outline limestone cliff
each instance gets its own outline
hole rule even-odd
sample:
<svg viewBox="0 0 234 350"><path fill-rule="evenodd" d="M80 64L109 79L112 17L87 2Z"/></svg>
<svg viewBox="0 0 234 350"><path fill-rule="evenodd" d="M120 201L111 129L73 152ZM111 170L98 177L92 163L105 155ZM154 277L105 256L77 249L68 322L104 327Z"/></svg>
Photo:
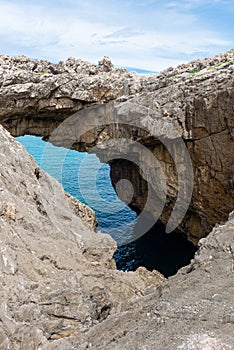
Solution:
<svg viewBox="0 0 234 350"><path fill-rule="evenodd" d="M71 344L75 344L83 333L116 311L124 300L135 295L143 295L148 287L159 283L165 278L156 272L150 272L140 267L136 273L125 273L116 270L113 255L116 249L116 244L110 236L95 232L82 222L78 210L78 201L69 196L65 195L61 185L49 175L37 168L37 164L21 145L0 125L0 143L1 147L0 156L1 167L0 172L0 333L0 350L10 350L21 349L28 350L45 349L71 349Z"/></svg>
<svg viewBox="0 0 234 350"><path fill-rule="evenodd" d="M210 234L199 242L199 249L190 265L184 268L175 276L166 281L158 272L148 272L143 267L134 272L125 273L116 270L112 257L117 245L108 235L96 234L90 227L95 226L95 218L88 208L83 208L76 200L65 194L60 184L47 174L38 168L35 162L4 128L0 126L0 285L0 350L104 349L143 350L176 350L232 349L234 341L233 334L234 315L233 310L234 217L232 213L227 222L216 226ZM100 105L100 115L113 104L103 103L117 98L115 105L116 117L122 122L125 115L128 119L128 125L123 123L96 129L74 140L76 149L89 149L98 144L96 151L108 158L108 150L104 141L116 136L129 138L145 145L158 157L167 176L168 198L162 220L167 220L177 192L177 180L171 158L158 140L145 132L146 123L159 130L160 138L167 138L174 146L178 133L184 139L191 154L195 175L194 193L187 217L180 227L196 242L200 236L207 234L210 227L216 222L226 218L233 205L232 191L233 159L232 145L233 119L233 51L218 57L167 70L158 76L142 77L119 70L114 70L107 58L97 66L71 59L58 65L17 57L1 56L0 71L0 120L14 136L31 133L48 137L57 126L72 113L94 103ZM146 182L131 165L120 160L111 162L113 183L125 175L135 179L136 186L132 204L139 209L144 205L146 193ZM143 128L128 128L135 116ZM152 164L146 159L140 159L148 170L153 177ZM127 113L129 103L133 103L135 110L134 115ZM150 107L158 113L145 114L145 109ZM90 117L92 110L85 108L84 116ZM105 122L113 114L106 113ZM149 203L149 207L154 214L153 203ZM77 95L72 94L77 89Z"/></svg>
<svg viewBox="0 0 234 350"><path fill-rule="evenodd" d="M199 242L200 248L190 265L180 270L178 274L167 281L157 272L149 272L143 268L127 273L116 271L112 257L117 245L108 235L98 234L88 228L76 214L78 203L71 198L66 196L60 184L50 176L38 168L35 162L20 144L16 141L0 126L1 163L0 176L0 278L1 287L0 296L0 350L53 350L87 349L100 350L140 350L165 349L202 350L206 349L231 350L234 342L233 333L234 312L233 308L234 246L234 214L230 215L228 223L217 225L208 237Z"/></svg>
<svg viewBox="0 0 234 350"><path fill-rule="evenodd" d="M108 151L104 142L114 137L132 139L146 146L159 161L166 178L167 188L167 196L164 210L160 219L167 224L178 194L178 176L175 163L161 141L171 140L174 154L180 156L181 148L176 146L176 138L181 137L185 142L193 164L194 176L193 196L185 218L178 229L185 233L190 240L196 244L200 238L206 236L215 223L226 220L234 205L233 195L234 153L233 133L234 115L233 107L234 91L234 49L226 53L207 59L194 61L175 68L169 68L158 75L142 76L119 69L114 69L107 57L100 61L98 66L72 58L58 64L52 64L46 61L31 60L23 56L13 57L2 55L0 59L0 122L14 135L35 134L48 138L57 127L73 113L82 110L88 115L93 113L89 131L73 141L72 147L82 151L88 150L97 144L100 150L100 158L108 158ZM112 181L114 185L122 178L130 179L134 187L134 195L130 205L139 212L143 210L147 197L147 181L138 169L147 168L154 178L154 168L148 158L141 159L140 153L137 159L138 167L121 159L110 160ZM114 99L117 112L115 124L99 127L95 112L89 111L88 106L98 106L99 110L107 108L105 104ZM155 200L149 201L147 211L156 218L155 207L161 206L160 197L156 206ZM132 113L128 113L128 103L138 106ZM132 128L128 125L137 120L140 128ZM147 129L153 131L151 135L141 131ZM124 158L124 149L122 152L118 158ZM156 130L160 140L154 137ZM148 109L153 111L150 115ZM69 135L69 129L65 136Z"/></svg>

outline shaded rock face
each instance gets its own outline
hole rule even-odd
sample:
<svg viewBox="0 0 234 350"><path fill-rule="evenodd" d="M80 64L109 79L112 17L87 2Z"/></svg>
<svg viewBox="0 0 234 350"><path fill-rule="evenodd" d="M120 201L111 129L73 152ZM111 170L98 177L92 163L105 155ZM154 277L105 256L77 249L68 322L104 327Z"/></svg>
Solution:
<svg viewBox="0 0 234 350"><path fill-rule="evenodd" d="M101 159L110 163L112 181L115 186L120 178L130 179L134 186L134 195L130 206L138 212L143 211L147 198L147 188L151 185L140 169L146 169L156 178L151 160L146 157L136 156L137 167L121 159L108 160L108 156L114 152L110 142L107 147L106 142L112 138L126 138L134 140L147 147L159 161L166 178L166 188L167 196L164 209L160 218L165 225L170 218L178 193L178 170L167 149L162 143L163 140L171 141L173 152L177 158L181 158L181 151L176 142L178 138L183 139L191 157L194 175L192 199L186 215L178 229L186 235L196 245L199 239L207 235L216 222L226 220L234 205L233 195L234 151L233 134L234 114L233 110L234 88L234 50L215 57L196 61L174 68L170 68L155 76L142 76L119 69L114 69L108 58L104 58L98 66L71 58L56 65L45 61L31 60L23 56L16 57L0 56L0 121L13 135L18 136L27 133L49 137L57 127L73 113L79 111L84 111L87 115L92 114L89 131L74 139L71 147L81 151L89 150L96 145L96 151ZM100 119L95 116L103 109L108 123L108 102L115 99L114 106L116 115L115 122L111 125L100 127ZM147 210L153 218L157 218L156 208L162 206L162 200L156 194L153 200L149 200ZM128 151L122 148L122 154L117 152L115 157L124 158ZM133 104L135 109L130 114L128 104ZM100 106L92 112L87 106ZM66 142L60 134L60 143L66 146ZM130 127L137 120L139 128ZM182 172L186 173L186 164Z"/></svg>
<svg viewBox="0 0 234 350"><path fill-rule="evenodd" d="M185 350L224 349L233 349L234 337L233 333L234 311L233 306L234 296L234 272L233 268L234 250L234 214L231 214L227 223L215 227L208 237L200 240L199 249L190 265L180 270L178 274L155 288L150 288L145 296L140 298L134 297L128 300L122 307L119 313L108 318L100 324L92 328L87 334L85 340L80 342L80 349L111 350L139 350L166 349L170 350L181 349Z"/></svg>
<svg viewBox="0 0 234 350"><path fill-rule="evenodd" d="M88 227L95 225L95 217L75 199L65 194L60 184L45 172L37 168L37 164L21 145L0 125L0 161L1 165L0 174L0 331L0 346L1 350L71 349L76 343L83 333L116 311L126 299L135 295L143 295L148 287L159 284L165 278L156 271L150 272L143 268L139 268L135 273L125 273L116 270L113 255L116 249L116 244L110 236L95 232Z"/></svg>

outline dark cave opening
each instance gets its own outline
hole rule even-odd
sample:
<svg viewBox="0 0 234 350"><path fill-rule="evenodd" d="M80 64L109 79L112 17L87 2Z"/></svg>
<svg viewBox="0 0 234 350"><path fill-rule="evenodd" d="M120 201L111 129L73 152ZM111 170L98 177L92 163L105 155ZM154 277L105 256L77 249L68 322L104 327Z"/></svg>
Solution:
<svg viewBox="0 0 234 350"><path fill-rule="evenodd" d="M143 266L151 271L155 269L161 273L166 277L169 277L177 273L180 268L189 264L194 255L197 250L198 249L179 232L166 233L164 224L158 221L146 234L139 238L137 240L126 245L118 248L115 254L115 261L119 270L135 271L138 267Z"/></svg>
<svg viewBox="0 0 234 350"><path fill-rule="evenodd" d="M119 158L109 162L111 166L110 176L114 189L119 181L123 179L130 181L133 187L133 196L131 202L127 205L140 216L144 213L143 220L140 225L138 219L133 230L132 236L138 237L131 242L118 248L114 256L118 270L131 271L135 271L138 267L143 266L150 270L157 270L166 277L174 275L180 268L189 264L197 249L192 243L188 241L184 234L177 230L170 233L166 233L166 226L159 220L155 223L153 218L145 210L145 206L148 199L149 193L151 193L151 205L150 209L160 206L160 200L156 193L152 188L150 184L142 176L138 165L131 161ZM125 201L125 196L126 190L121 191L117 191L119 198ZM140 237L139 232L143 232L149 227L148 231ZM135 227L139 224L138 228Z"/></svg>

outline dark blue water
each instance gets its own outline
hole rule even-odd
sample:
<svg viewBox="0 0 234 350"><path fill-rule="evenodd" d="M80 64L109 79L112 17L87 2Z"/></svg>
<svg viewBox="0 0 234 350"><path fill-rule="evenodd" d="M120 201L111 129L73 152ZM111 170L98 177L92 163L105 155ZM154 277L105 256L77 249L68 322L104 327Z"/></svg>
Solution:
<svg viewBox="0 0 234 350"><path fill-rule="evenodd" d="M129 241L134 233L134 228L137 218L135 212L119 200L112 186L110 178L110 169L109 165L101 163L96 155L69 150L61 147L56 147L38 137L32 136L17 137L17 139L35 159L40 167L46 171L59 181L63 185L64 190L84 203L93 208L96 213L100 230L104 233L109 233L116 241L119 247L114 256L118 269L127 271L136 269L140 266L144 266L150 270L156 269L166 276L174 275L180 267L188 264L195 252L196 248L179 234L173 233L169 235L165 233L165 228L161 223L156 223L152 229L146 234L134 242L124 245L124 241Z"/></svg>

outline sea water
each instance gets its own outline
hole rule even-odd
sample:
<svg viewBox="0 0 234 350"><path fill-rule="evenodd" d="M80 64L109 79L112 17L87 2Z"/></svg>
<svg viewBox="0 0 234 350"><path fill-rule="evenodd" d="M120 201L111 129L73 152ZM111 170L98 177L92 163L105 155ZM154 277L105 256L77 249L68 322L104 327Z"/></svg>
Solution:
<svg viewBox="0 0 234 350"><path fill-rule="evenodd" d="M126 271L135 270L140 266L144 266L150 270L156 269L165 275L166 277L175 274L179 268L188 264L191 258L193 258L196 248L189 242L179 232L174 232L170 234L166 234L165 227L162 223L158 222L152 227L150 231L138 239L127 244L123 244L134 236L134 230L137 220L136 213L123 203L117 196L112 186L110 176L110 168L108 164L104 164L100 162L96 155L69 150L61 147L55 147L48 142L44 142L41 137L29 136L17 137L17 139L35 159L40 167L46 171L59 181L63 185L64 190L82 202L92 207L96 214L98 221L98 228L101 232L110 234L117 242L118 248L114 256L118 269Z"/></svg>
<svg viewBox="0 0 234 350"><path fill-rule="evenodd" d="M122 246L125 240L131 237L136 218L136 213L117 197L116 193L111 183L110 174L110 169L109 164L101 163L96 155L67 149L60 147L56 147L47 142L43 141L41 137L27 135L25 136L16 138L34 158L40 167L46 171L56 179L63 185L64 190L82 202L90 206L95 211L98 222L98 228L101 232L110 234L116 241L119 246ZM121 269L126 270L133 269L136 262L134 242L126 247L121 247L116 252L115 257L117 264Z"/></svg>

